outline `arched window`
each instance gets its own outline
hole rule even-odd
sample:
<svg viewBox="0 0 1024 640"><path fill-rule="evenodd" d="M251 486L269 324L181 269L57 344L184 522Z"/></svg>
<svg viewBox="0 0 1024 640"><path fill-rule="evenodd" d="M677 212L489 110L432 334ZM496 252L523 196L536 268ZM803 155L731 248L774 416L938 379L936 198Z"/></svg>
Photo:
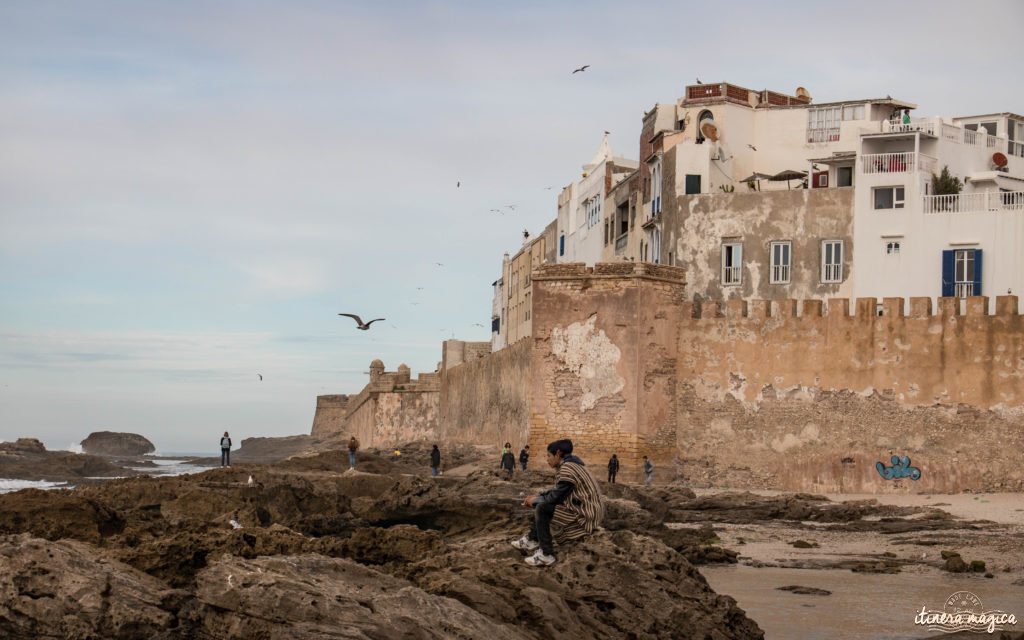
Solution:
<svg viewBox="0 0 1024 640"><path fill-rule="evenodd" d="M660 252L661 234L659 229L656 227L652 230L651 237L651 262L656 263L660 263Z"/></svg>
<svg viewBox="0 0 1024 640"><path fill-rule="evenodd" d="M705 139L705 137L701 130L701 124L704 120L708 120L713 119L713 115L711 111L705 110L700 113L697 122L696 139L697 143L702 143Z"/></svg>

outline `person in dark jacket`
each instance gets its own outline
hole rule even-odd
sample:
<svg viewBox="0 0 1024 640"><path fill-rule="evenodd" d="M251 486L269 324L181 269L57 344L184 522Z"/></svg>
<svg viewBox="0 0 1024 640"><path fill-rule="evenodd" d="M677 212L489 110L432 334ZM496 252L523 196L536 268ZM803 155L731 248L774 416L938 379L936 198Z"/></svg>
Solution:
<svg viewBox="0 0 1024 640"><path fill-rule="evenodd" d="M510 479L513 473L515 465L515 456L512 451L511 444L506 442L498 467L505 470L507 478Z"/></svg>
<svg viewBox="0 0 1024 640"><path fill-rule="evenodd" d="M230 467L230 450L232 445L231 440L227 431L225 431L224 434L220 440L221 452L221 467Z"/></svg>
<svg viewBox="0 0 1024 640"><path fill-rule="evenodd" d="M519 461L521 465L523 471L527 470L528 461L530 456L529 449L529 445L526 445L520 452L519 457Z"/></svg>
<svg viewBox="0 0 1024 640"><path fill-rule="evenodd" d="M615 479L619 468L619 461L616 454L613 454L608 463L608 483L615 483Z"/></svg>
<svg viewBox="0 0 1024 640"><path fill-rule="evenodd" d="M598 486L580 458L572 454L573 446L571 440L565 439L550 443L547 448L547 462L550 467L557 469L554 488L537 495L530 495L524 499L524 506L535 509L533 523L529 532L511 543L515 549L536 552L524 560L530 566L545 566L555 562L551 525L558 527L554 538L560 544L582 538L592 533L600 524L604 516L604 507Z"/></svg>
<svg viewBox="0 0 1024 640"><path fill-rule="evenodd" d="M436 477L438 474L438 469L440 465L440 452L437 445L435 443L431 452L430 453L430 465L432 469L432 475Z"/></svg>

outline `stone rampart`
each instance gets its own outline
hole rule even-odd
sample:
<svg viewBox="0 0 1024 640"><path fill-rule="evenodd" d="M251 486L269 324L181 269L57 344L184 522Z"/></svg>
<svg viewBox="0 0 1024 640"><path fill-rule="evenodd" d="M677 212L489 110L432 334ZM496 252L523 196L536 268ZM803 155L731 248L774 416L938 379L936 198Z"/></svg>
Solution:
<svg viewBox="0 0 1024 640"><path fill-rule="evenodd" d="M349 405L349 396L342 394L317 396L317 402L311 435L321 438L341 434L344 429Z"/></svg>
<svg viewBox="0 0 1024 640"><path fill-rule="evenodd" d="M444 367L441 373L441 437L446 441L477 443L495 443L498 451L504 442L511 442L516 448L526 443L529 412L528 383L530 376L530 340L522 340L509 347L453 367Z"/></svg>
<svg viewBox="0 0 1024 640"><path fill-rule="evenodd" d="M934 314L930 298L910 298L908 314L902 299L857 299L852 315L848 299L799 302L792 300L686 304L679 330L677 441L681 474L695 482L813 491L898 492L1024 489L1019 453L1024 447L1024 317L1017 313L1017 296L999 296L995 315L987 315L988 298L940 298Z"/></svg>

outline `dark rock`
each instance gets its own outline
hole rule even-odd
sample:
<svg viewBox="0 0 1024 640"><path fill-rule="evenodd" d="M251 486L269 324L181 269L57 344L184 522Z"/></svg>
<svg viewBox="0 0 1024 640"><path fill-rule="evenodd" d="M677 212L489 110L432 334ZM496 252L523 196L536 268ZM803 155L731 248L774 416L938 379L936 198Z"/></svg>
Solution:
<svg viewBox="0 0 1024 640"><path fill-rule="evenodd" d="M89 454L110 457L128 457L148 454L155 451L155 446L146 438L138 434L104 431L91 433L86 439L80 442L84 452Z"/></svg>
<svg viewBox="0 0 1024 640"><path fill-rule="evenodd" d="M942 568L947 571L955 573L961 573L969 571L969 567L959 555L955 555L947 558Z"/></svg>
<svg viewBox="0 0 1024 640"><path fill-rule="evenodd" d="M790 543L794 548L800 548L804 549L809 548L817 548L820 546L816 543L814 543L803 540L797 540Z"/></svg>
<svg viewBox="0 0 1024 640"><path fill-rule="evenodd" d="M795 585L788 585L790 586L777 587L776 590L788 591L795 594L808 595L827 596L832 594L832 592L824 589Z"/></svg>

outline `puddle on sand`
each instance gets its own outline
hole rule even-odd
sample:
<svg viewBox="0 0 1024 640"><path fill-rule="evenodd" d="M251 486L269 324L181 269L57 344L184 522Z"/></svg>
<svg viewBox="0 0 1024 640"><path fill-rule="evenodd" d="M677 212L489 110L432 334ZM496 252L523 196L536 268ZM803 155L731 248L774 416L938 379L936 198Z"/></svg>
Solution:
<svg viewBox="0 0 1024 640"><path fill-rule="evenodd" d="M764 630L766 640L915 640L943 635L913 621L922 608L941 611L947 598L957 591L969 591L977 596L987 611L998 609L1017 616L1017 624L1005 629L1024 632L1024 587L1010 585L1008 578L985 579L979 576L959 576L939 574L867 574L838 570L816 570L748 567L741 565L718 567L698 567L715 592L733 597L741 608ZM829 590L833 594L828 596L799 595L775 589L786 585L797 585Z"/></svg>

